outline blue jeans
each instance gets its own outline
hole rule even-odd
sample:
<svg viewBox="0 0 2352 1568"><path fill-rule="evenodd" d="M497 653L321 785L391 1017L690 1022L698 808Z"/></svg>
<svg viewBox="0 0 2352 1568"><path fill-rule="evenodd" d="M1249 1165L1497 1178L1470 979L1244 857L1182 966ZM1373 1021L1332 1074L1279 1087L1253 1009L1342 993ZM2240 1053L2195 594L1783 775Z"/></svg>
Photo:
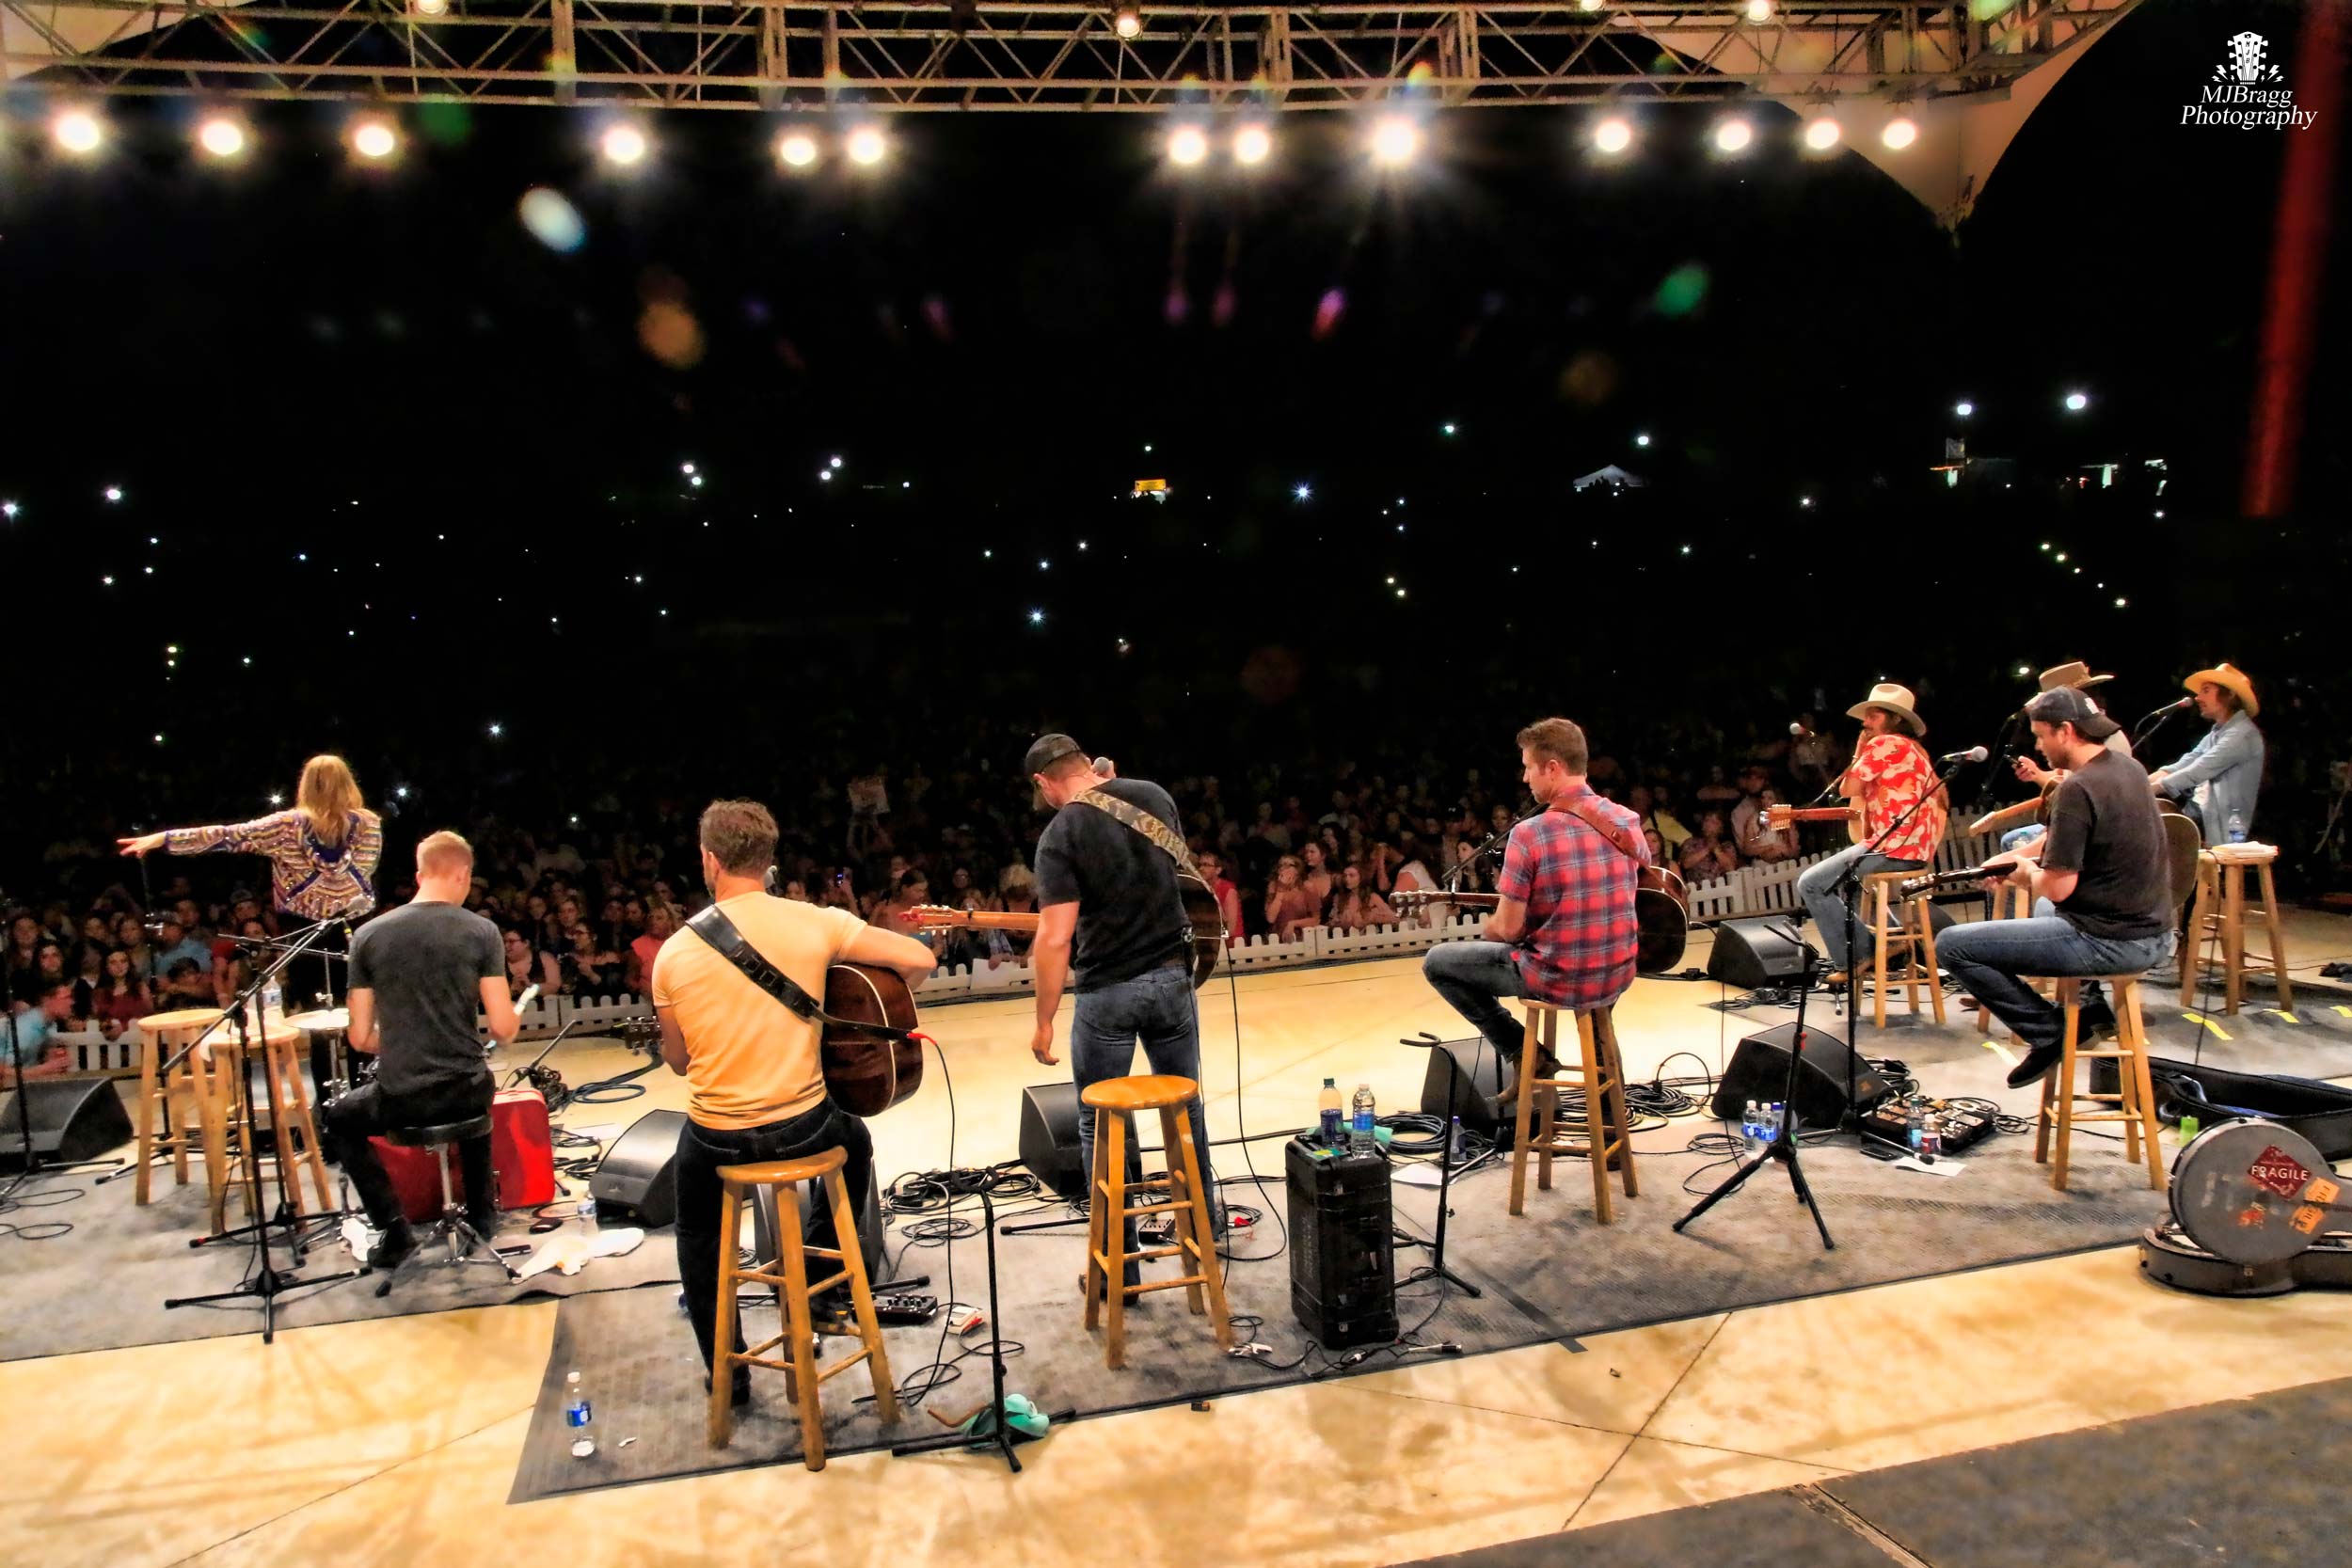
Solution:
<svg viewBox="0 0 2352 1568"><path fill-rule="evenodd" d="M2152 968L2173 951L2173 933L2137 939L2108 939L2085 934L2058 914L2049 899L2040 899L2031 917L2019 920L1988 920L1954 927L1937 939L1937 958L1965 990L2012 1030L2030 1048L2058 1048L2063 1037L2063 1013L2018 976L2064 977L2137 974Z"/></svg>
<svg viewBox="0 0 2352 1568"><path fill-rule="evenodd" d="M1439 942L1424 956L1424 976L1432 987L1510 1062L1517 1063L1524 1038L1524 1024L1502 1005L1502 999L1518 999L1526 996L1524 981L1510 945L1490 940Z"/></svg>
<svg viewBox="0 0 2352 1568"><path fill-rule="evenodd" d="M1188 963L1176 961L1130 979L1076 994L1071 1037L1072 1072L1082 1098L1079 1129L1082 1168L1089 1185L1089 1205L1096 1200L1091 1186L1094 1165L1095 1113L1083 1105L1083 1094L1091 1085L1129 1074L1138 1039L1152 1072L1201 1081L1197 1015ZM1193 1138L1214 1222L1218 1214L1206 1127L1203 1088L1188 1108ZM1128 1180L1138 1180L1141 1173L1140 1152L1132 1131L1126 1140ZM1134 1249L1136 1228L1131 1219L1124 1225L1128 1250ZM1172 1148L1165 1152L1172 1166L1178 1155Z"/></svg>
<svg viewBox="0 0 2352 1568"><path fill-rule="evenodd" d="M1999 847L2004 851L2013 850L2042 839L2046 834L2046 828L2039 824L2030 824L2006 832L1999 840Z"/></svg>
<svg viewBox="0 0 2352 1568"><path fill-rule="evenodd" d="M1855 845L1811 866L1801 875L1797 886L1833 969L1843 971L1868 960L1875 947L1868 922L1857 901L1854 932L1862 947L1858 955L1850 953L1847 944L1848 907L1839 897L1839 884L1851 873L1853 896L1859 901L1863 877L1884 871L1914 871L1921 869L1925 863L1867 852L1867 846Z"/></svg>

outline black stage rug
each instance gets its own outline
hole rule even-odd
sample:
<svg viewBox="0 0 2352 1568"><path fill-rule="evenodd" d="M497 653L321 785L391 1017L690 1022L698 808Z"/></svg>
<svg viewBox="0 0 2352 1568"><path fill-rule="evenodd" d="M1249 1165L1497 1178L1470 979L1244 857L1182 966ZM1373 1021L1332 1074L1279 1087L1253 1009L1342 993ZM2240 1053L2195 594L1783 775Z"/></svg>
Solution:
<svg viewBox="0 0 2352 1568"><path fill-rule="evenodd" d="M1771 1568L1793 1562L1837 1568L2144 1568L2224 1563L2245 1568L2301 1568L2342 1561L2340 1478L2352 1468L2352 1380L2338 1380L2058 1434L1423 1560L1412 1568L1548 1568L1565 1561L1607 1562L1618 1568Z"/></svg>
<svg viewBox="0 0 2352 1568"><path fill-rule="evenodd" d="M1678 1236L1669 1227L1723 1171L1682 1147L1716 1123L1692 1117L1639 1134L1641 1197L1619 1201L1613 1227L1594 1223L1588 1166L1561 1161L1549 1194L1531 1189L1525 1215L1507 1215L1507 1170L1492 1164L1456 1182L1447 1263L1486 1292L1479 1301L1422 1285L1399 1295L1399 1318L1409 1338L1486 1352L1781 1300L2126 1243L2164 1212L2142 1166L2125 1166L2120 1142L2078 1133L2071 1190L2054 1192L2024 1135L1998 1136L1958 1160L1954 1177L1901 1170L1860 1157L1849 1136L1808 1150L1804 1164L1838 1246L1826 1252L1777 1165ZM705 1447L699 1369L672 1291L631 1291L567 1300L513 1494L516 1501L608 1484L792 1459L800 1450L775 1373L757 1374L754 1412L725 1452ZM1004 1333L1025 1348L1008 1363L1008 1386L1050 1410L1094 1415L1329 1375L1335 1360L1310 1347L1288 1309L1288 1258L1234 1263L1228 1272L1232 1310L1264 1319L1248 1332L1290 1370L1224 1356L1176 1291L1156 1293L1132 1317L1126 1370L1104 1370L1099 1338L1085 1335L1076 1288L1084 1232L1077 1228L999 1239ZM1992 1097L2012 1110L2029 1110L2035 1094L2003 1087L2004 1064L1971 1033L1906 1030L1898 1050L1931 1092ZM852 1371L825 1390L828 1452L840 1455L940 1431L920 1410L887 1433L863 1403L864 1372ZM570 1458L559 1391L567 1370L580 1370L596 1398L604 1449L591 1461ZM987 1362L977 1354L928 1402L960 1414L986 1398ZM888 1330L893 1373L903 1383L931 1359L939 1330ZM1435 1227L1435 1193L1399 1182L1394 1202L1399 1225L1423 1237ZM986 1299L977 1238L955 1244L956 1295ZM1278 1177L1264 1186L1268 1223L1242 1250L1270 1256L1280 1243L1270 1216L1283 1202ZM930 1270L933 1294L948 1295L942 1254L915 1250L898 1271ZM1232 1182L1240 1161L1227 1156L1228 1199L1260 1203ZM1260 1171L1279 1168L1279 1146L1263 1144L1255 1155ZM1360 1364L1368 1371L1398 1364L1385 1352ZM1400 1275L1425 1255L1400 1248Z"/></svg>

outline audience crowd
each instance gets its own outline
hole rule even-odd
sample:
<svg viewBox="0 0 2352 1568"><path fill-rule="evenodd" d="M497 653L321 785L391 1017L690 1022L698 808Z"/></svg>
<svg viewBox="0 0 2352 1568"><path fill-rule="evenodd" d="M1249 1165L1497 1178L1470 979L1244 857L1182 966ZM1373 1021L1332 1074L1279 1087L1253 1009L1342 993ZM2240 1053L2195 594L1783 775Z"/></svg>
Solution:
<svg viewBox="0 0 2352 1568"><path fill-rule="evenodd" d="M1401 894L1493 891L1502 833L1526 803L1515 775L1502 769L1448 768L1429 754L1254 770L1240 780L1184 772L1138 757L1129 770L1156 778L1176 799L1189 842L1235 936L1291 941L1311 927L1347 930L1446 918L1447 905ZM785 831L777 867L783 895L850 910L931 944L946 963L998 967L1025 957L1025 934L921 926L920 906L1025 912L1038 907L1028 859L1041 823L1026 782L966 757L951 767L871 768L817 778L805 798L771 801ZM295 922L266 907L263 865L229 857L153 858L142 876L126 861L103 862L92 843L78 870L107 882L91 895L17 904L8 910L6 975L21 1035L95 1029L110 1038L152 1010L223 1004L250 979L248 950L230 938L275 935ZM576 999L643 995L655 952L704 898L691 832L691 801L660 799L633 819L613 791L558 826L515 826L495 817L460 824L476 844L478 872L467 903L501 927L510 983ZM1762 808L1777 800L1811 800L1843 763L1846 743L1817 732L1808 714L1797 730L1695 750L1679 731L1654 745L1659 757L1722 756L1703 768L1623 760L1596 747L1592 784L1641 816L1653 857L1695 881L1804 853L1796 833L1767 830ZM411 896L408 844L437 821L392 832L379 879L386 908ZM309 1000L297 980L288 1005ZM155 888L150 904L132 884ZM28 1064L43 1053L18 1046Z"/></svg>

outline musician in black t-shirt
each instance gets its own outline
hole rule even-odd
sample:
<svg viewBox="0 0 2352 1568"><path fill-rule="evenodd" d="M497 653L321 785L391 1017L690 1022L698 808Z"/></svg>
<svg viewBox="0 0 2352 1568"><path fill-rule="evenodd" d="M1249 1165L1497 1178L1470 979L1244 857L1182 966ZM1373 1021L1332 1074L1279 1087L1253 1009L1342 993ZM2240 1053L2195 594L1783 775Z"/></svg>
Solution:
<svg viewBox="0 0 2352 1568"><path fill-rule="evenodd" d="M409 904L375 918L356 931L351 944L348 1044L379 1057L374 1081L335 1099L325 1113L345 1170L379 1236L366 1261L382 1270L396 1266L417 1244L389 1178L368 1138L391 1127L437 1125L468 1120L489 1112L495 1091L477 1033L477 1009L485 1015L495 1041L511 1042L519 1027L507 983L502 940L492 923L461 908L470 883L474 855L466 840L452 832L430 834L417 846L418 895ZM494 1236L499 1219L489 1135L459 1142L469 1222L485 1241Z"/></svg>
<svg viewBox="0 0 2352 1568"><path fill-rule="evenodd" d="M1152 1072L1200 1081L1198 1026L1190 973L1192 932L1171 856L1139 831L1081 798L1094 791L1155 817L1181 840L1180 816L1167 790L1144 779L1104 779L1071 736L1052 733L1030 746L1024 764L1043 803L1057 810L1036 846L1035 867L1041 927L1030 956L1036 974L1036 1025L1030 1048L1041 1064L1055 1065L1054 1028L1065 985L1077 993L1070 1038L1073 1076L1080 1091L1107 1078L1128 1075L1139 1041ZM1212 1186L1202 1090L1189 1110L1203 1182ZM1081 1112L1081 1170L1093 1172L1093 1115ZM1140 1175L1140 1153L1129 1142L1130 1179ZM1222 1208L1212 1203L1212 1213L1222 1235ZM1137 1282L1133 1263L1127 1284Z"/></svg>
<svg viewBox="0 0 2352 1568"><path fill-rule="evenodd" d="M2006 881L2031 889L2036 900L2032 918L1980 922L1954 927L1937 940L1937 957L1964 987L2025 1041L2029 1051L2008 1080L2019 1088L2044 1076L2062 1055L2063 1015L2019 976L2075 976L2140 974L2172 951L2168 844L2140 764L2106 748L2105 740L2119 728L2074 688L2062 688L2037 695L2026 706L2038 748L2052 767L2069 771L2052 800L2048 834L2037 847L1998 855L1986 865L2007 869ZM2114 1028L2105 1006L2085 998L2080 1032L2083 1040Z"/></svg>

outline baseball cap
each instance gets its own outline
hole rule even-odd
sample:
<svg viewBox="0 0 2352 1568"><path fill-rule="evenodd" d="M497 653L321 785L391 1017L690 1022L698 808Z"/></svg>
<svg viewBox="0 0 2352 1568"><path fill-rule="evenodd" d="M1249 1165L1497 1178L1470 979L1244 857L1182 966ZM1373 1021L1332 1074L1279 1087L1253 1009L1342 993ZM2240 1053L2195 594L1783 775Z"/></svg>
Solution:
<svg viewBox="0 0 2352 1568"><path fill-rule="evenodd" d="M2082 690L2069 687L2042 692L2028 702L2025 710L2029 720L2050 724L2071 723L2084 739L2093 741L2103 740L2119 731L2122 726L2102 713Z"/></svg>
<svg viewBox="0 0 2352 1568"><path fill-rule="evenodd" d="M1041 736L1030 746L1024 756L1023 774L1032 777L1047 771L1058 761L1074 754L1083 755L1083 748L1070 736L1057 732ZM1048 805L1041 792L1033 788L1033 809L1046 810Z"/></svg>

